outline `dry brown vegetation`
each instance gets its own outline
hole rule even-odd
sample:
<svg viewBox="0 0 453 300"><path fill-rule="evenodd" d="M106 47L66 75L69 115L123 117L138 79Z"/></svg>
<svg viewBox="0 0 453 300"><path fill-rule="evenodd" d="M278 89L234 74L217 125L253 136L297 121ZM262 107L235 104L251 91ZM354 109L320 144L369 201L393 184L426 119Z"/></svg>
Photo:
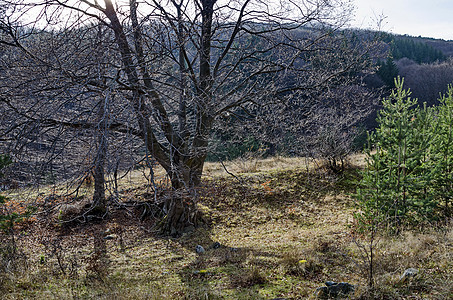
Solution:
<svg viewBox="0 0 453 300"><path fill-rule="evenodd" d="M154 219L152 215L143 216L146 201L151 199L151 194L146 192L146 181L139 171L122 182L121 203L126 204L134 200L135 205L111 205L110 218L100 221L61 223L58 216L45 214L43 208L36 216L36 220L16 228L18 250L14 256L4 257L0 279L2 299L260 299L282 297L289 299L313 299L316 288L328 280L350 282L358 287L350 299L451 299L453 295L453 229L443 226L407 231L399 236L379 235L375 249L375 291L367 291L367 265L360 247L368 243L366 237L355 233L353 213L357 209L351 195L359 177L357 165L363 162L360 156L351 158L351 165L343 176L333 175L317 164L307 165L304 159L277 158L251 161L234 161L227 164L227 169L237 177L229 176L220 164L208 163L198 205L204 214L205 224L177 239L159 236L153 229ZM419 269L419 274L410 281L400 282L401 273L410 267ZM202 245L207 251L201 255L195 252L196 245ZM1 250L4 255L7 250L2 243ZM221 243L219 248L211 246L216 242ZM60 198L54 196L55 203ZM51 196L40 194L44 198Z"/></svg>

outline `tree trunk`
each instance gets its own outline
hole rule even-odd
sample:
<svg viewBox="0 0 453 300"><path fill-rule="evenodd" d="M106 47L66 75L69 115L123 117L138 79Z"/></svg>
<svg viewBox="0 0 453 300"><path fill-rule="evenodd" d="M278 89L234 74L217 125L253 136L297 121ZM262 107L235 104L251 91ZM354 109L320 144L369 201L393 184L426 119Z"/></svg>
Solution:
<svg viewBox="0 0 453 300"><path fill-rule="evenodd" d="M94 175L94 183L93 206L93 213L100 215L104 215L107 209L106 207L105 188L104 168L105 158L105 149L103 145L105 142L101 142L100 148L95 162Z"/></svg>
<svg viewBox="0 0 453 300"><path fill-rule="evenodd" d="M199 224L201 219L201 215L197 208L196 203L197 198L196 195L183 190L179 190L173 192L166 200L164 205L167 213L161 223L161 232L165 234L169 234L174 237L178 237L184 233L194 230Z"/></svg>
<svg viewBox="0 0 453 300"><path fill-rule="evenodd" d="M93 204L93 208L92 212L97 215L103 215L106 213L107 209L105 194L105 175L104 168L106 157L107 148L106 127L105 105L107 104L107 98L99 103L97 136L98 134L98 146L96 155L94 161L94 185Z"/></svg>
<svg viewBox="0 0 453 300"><path fill-rule="evenodd" d="M171 235L175 237L192 230L199 225L201 219L201 215L197 208L197 201L198 197L197 190L201 182L202 169L204 164L205 156L190 159L184 163L174 164L173 169L167 171L171 181L173 190L170 196L165 200L164 207L166 214L160 226L162 233Z"/></svg>

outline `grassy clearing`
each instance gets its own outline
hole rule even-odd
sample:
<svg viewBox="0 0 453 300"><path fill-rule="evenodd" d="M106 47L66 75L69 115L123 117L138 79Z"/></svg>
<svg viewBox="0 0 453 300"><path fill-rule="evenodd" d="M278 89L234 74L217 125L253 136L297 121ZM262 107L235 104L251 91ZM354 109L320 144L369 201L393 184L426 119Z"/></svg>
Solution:
<svg viewBox="0 0 453 300"><path fill-rule="evenodd" d="M159 237L152 230L153 219L140 220L141 212L139 208L112 209L110 218L102 222L73 225L60 225L53 220L38 221L18 229L18 245L20 250L0 278L0 287L3 299L234 299L269 299L280 297L291 299L314 299L314 290L328 280L350 282L358 287L351 299L366 299L367 267L360 245L367 245L366 238L353 233L355 203L350 197L359 176L356 168L350 167L342 178L331 175L314 164L309 165L302 159L276 158L249 162L251 167L239 161L232 162L226 167L238 177L227 176L221 164L208 163L199 205L205 216L206 225L177 239ZM451 299L453 295L453 229L440 228L406 233L398 237L379 236L375 254L375 275L376 289L371 299ZM122 201L150 197L144 190L145 179L135 173L132 187L123 181ZM408 267L417 268L420 272L412 281L400 282L400 275ZM207 251L201 255L195 252L196 245L202 245ZM359 156L354 158L353 166L362 163ZM107 256L99 255L99 249L106 249ZM212 247L216 241L221 247Z"/></svg>

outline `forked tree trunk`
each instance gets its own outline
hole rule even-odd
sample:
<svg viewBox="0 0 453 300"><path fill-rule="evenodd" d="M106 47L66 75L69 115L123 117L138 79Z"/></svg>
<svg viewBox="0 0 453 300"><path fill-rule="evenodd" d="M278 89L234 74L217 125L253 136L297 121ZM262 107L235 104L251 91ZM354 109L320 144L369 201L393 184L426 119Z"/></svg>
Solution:
<svg viewBox="0 0 453 300"><path fill-rule="evenodd" d="M132 24L134 28L135 52L129 45L128 38L120 21L111 0L104 0L105 6L104 12L111 24L129 85L137 88L132 90L130 101L136 115L142 138L149 151L166 171L171 180L174 193L165 203L167 215L161 224L163 231L175 235L179 235L187 229L197 226L199 215L196 209L196 189L200 184L203 165L206 157L207 140L214 118L211 105L212 96L211 55L212 21L215 0L201 0L202 27L199 54L199 83L197 89L197 99L195 107L196 120L194 126L185 123L185 99L181 98L178 115L180 127L180 135L175 131L162 99L156 90L147 71L141 44L141 34L138 28L138 21L135 11L137 7L135 0L130 2ZM156 135L153 125L157 125L161 133L170 144L168 148L162 144ZM189 128L195 128L195 134L192 139L188 137ZM181 55L180 62L190 63L185 57ZM184 47L184 39L180 36L181 47ZM182 80L182 94L184 98L184 81ZM180 67L181 76L185 72L184 67ZM147 94L143 93L141 86L145 87ZM148 101L149 105L142 105ZM158 124L153 124L152 119Z"/></svg>

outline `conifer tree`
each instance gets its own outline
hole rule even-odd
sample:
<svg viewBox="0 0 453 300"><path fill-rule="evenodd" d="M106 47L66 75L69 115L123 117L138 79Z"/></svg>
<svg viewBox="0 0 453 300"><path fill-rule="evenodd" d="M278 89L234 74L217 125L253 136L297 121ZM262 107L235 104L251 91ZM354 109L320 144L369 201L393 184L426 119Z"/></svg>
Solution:
<svg viewBox="0 0 453 300"><path fill-rule="evenodd" d="M448 88L447 94L440 99L441 104L437 107L436 122L436 133L432 141L430 152L432 152L432 166L431 170L435 189L434 190L435 195L439 202L443 202L445 217L447 218L451 217L451 208L453 196L453 87L451 84Z"/></svg>
<svg viewBox="0 0 453 300"><path fill-rule="evenodd" d="M389 89L394 88L394 78L398 76L399 71L398 68L394 62L393 58L390 55L385 62L381 62L379 68L377 72L377 74L382 80Z"/></svg>
<svg viewBox="0 0 453 300"><path fill-rule="evenodd" d="M378 127L375 132L370 135L367 156L368 167L365 172L357 196L362 209L362 214L359 219L368 224L384 223L398 230L404 224L416 222L428 217L433 216L438 207L434 197L433 182L434 178L431 169L431 159L429 149L435 132L433 128L433 111L425 106L421 109L417 106L417 99L410 98L410 90L403 90L403 80L398 77L395 81L395 87L390 96L382 101L383 108L378 115Z"/></svg>

